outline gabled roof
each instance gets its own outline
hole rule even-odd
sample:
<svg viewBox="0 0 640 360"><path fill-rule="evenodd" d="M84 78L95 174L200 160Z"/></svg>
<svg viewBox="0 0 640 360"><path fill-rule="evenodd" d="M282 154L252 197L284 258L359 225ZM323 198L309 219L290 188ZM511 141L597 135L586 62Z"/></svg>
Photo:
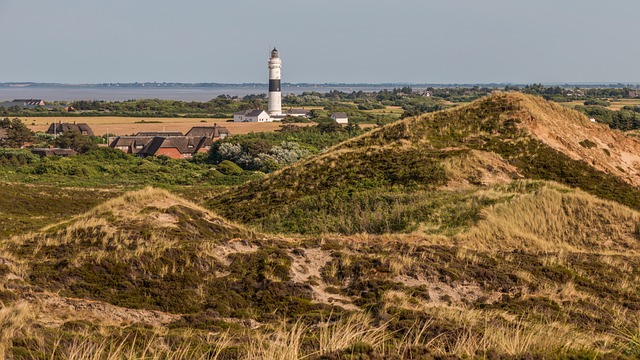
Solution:
<svg viewBox="0 0 640 360"><path fill-rule="evenodd" d="M155 137L138 153L143 156L154 156L162 148L175 148L182 154L193 154L197 152L209 139L205 137L189 137L184 136L180 137L172 137L168 138L160 137Z"/></svg>
<svg viewBox="0 0 640 360"><path fill-rule="evenodd" d="M12 101L13 102L4 102L0 103L0 107L9 108L16 106L19 107L32 109L36 107L36 105L31 105L20 102L16 102Z"/></svg>
<svg viewBox="0 0 640 360"><path fill-rule="evenodd" d="M180 136L184 136L183 132L177 131L161 131L163 132L155 131L141 131L136 134L136 136L151 137L169 137Z"/></svg>
<svg viewBox="0 0 640 360"><path fill-rule="evenodd" d="M212 126L194 126L187 132L186 136L197 137L203 137L216 138L222 135L230 136L230 131L226 128L221 126L217 126L217 123Z"/></svg>
<svg viewBox="0 0 640 360"><path fill-rule="evenodd" d="M240 111L239 111L233 114L235 115L233 116L238 115L242 115L242 116L246 115L252 111L253 110L242 110Z"/></svg>
<svg viewBox="0 0 640 360"><path fill-rule="evenodd" d="M266 113L264 110L262 110L256 109L258 110L253 110L246 114L245 116L251 117L255 117L261 115L263 113L267 114Z"/></svg>
<svg viewBox="0 0 640 360"><path fill-rule="evenodd" d="M331 115L332 118L346 118L348 117L346 113L342 112L336 112Z"/></svg>
<svg viewBox="0 0 640 360"><path fill-rule="evenodd" d="M53 156L55 155L63 157L76 155L77 153L73 149L51 148L35 148L30 150L34 155L38 155L42 157L47 156Z"/></svg>
<svg viewBox="0 0 640 360"><path fill-rule="evenodd" d="M45 102L41 99L15 99L11 102L18 103L22 103L25 105L40 105L44 103Z"/></svg>
<svg viewBox="0 0 640 360"><path fill-rule="evenodd" d="M59 134L70 131L75 131L81 133L85 133L88 135L93 136L94 132L88 124L84 123L77 123L79 124L71 123L52 123L47 131L48 134Z"/></svg>
<svg viewBox="0 0 640 360"><path fill-rule="evenodd" d="M121 136L114 139L109 145L111 148L122 147L129 147L132 153L137 153L145 146L155 138L153 137L126 136Z"/></svg>

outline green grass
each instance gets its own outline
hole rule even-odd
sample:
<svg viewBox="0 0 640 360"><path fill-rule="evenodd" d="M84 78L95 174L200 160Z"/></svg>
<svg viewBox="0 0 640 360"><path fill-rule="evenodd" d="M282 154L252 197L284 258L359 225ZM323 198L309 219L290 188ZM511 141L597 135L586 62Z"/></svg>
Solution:
<svg viewBox="0 0 640 360"><path fill-rule="evenodd" d="M87 154L67 158L53 157L40 158L32 154L27 150L0 150L0 181L10 182L40 184L50 184L68 187L72 186L81 187L111 187L115 186L134 187L149 185L168 187L200 185L216 186L225 185L236 185L261 175L254 172L245 172L231 176L223 175L215 170L215 166L197 161L176 160L161 156L159 157L141 158L126 154L122 151L108 148L100 148Z"/></svg>
<svg viewBox="0 0 640 360"><path fill-rule="evenodd" d="M553 181L573 187L578 187L594 195L640 210L640 191L616 176L599 171L585 162L575 160L534 138L520 126L523 116L546 110L532 105L521 105L519 96L499 95L480 100L470 105L397 122L342 143L322 154L266 177L242 185L210 200L208 206L228 218L255 226L265 231L279 233L319 234L326 232L349 234L361 232L376 233L410 232L421 226L432 227L435 217L446 225L436 225L437 232L445 228L463 228L472 224L478 219L478 212L491 203L479 198L474 206L442 207L437 199L449 199L455 204L462 204L474 197L437 189L453 180L445 170L445 163L455 158L472 166L474 159L469 156L471 150L495 153L517 168L519 173L530 179ZM481 185L470 172L464 176L473 185ZM567 113L567 121L574 121L575 113Z"/></svg>
<svg viewBox="0 0 640 360"><path fill-rule="evenodd" d="M107 190L80 188L70 188L51 186L39 186L7 183L2 183L0 193L0 239L36 230L47 225L58 222L88 210L106 200L122 193L118 189Z"/></svg>

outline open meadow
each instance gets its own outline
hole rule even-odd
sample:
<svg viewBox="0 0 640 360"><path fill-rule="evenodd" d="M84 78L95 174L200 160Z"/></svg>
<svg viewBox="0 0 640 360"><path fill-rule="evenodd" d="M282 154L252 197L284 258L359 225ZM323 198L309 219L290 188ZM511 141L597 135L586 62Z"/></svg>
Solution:
<svg viewBox="0 0 640 360"><path fill-rule="evenodd" d="M21 117L32 131L39 132L45 132L51 123L56 122L69 122L86 123L90 125L96 135L100 136L109 133L117 135L125 135L134 134L141 131L180 131L185 133L194 126L203 126L216 124L227 127L232 134L246 134L252 132L270 132L279 129L281 124L277 122L265 123L243 123L227 122L228 119L196 118L145 118L123 117L75 117L71 118L53 117ZM304 126L310 125L305 123L297 125Z"/></svg>
<svg viewBox="0 0 640 360"><path fill-rule="evenodd" d="M620 110L626 106L640 106L640 99L620 99L616 101L609 99L604 99L610 102L610 104L607 108L611 110ZM581 100L559 103L562 105L570 108L574 108L577 106L583 106L586 99L581 99Z"/></svg>

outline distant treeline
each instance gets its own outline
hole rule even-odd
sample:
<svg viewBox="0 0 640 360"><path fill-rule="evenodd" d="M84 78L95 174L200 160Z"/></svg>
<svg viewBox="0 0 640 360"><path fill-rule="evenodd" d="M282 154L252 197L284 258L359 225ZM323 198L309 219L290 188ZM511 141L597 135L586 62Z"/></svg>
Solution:
<svg viewBox="0 0 640 360"><path fill-rule="evenodd" d="M402 118L440 110L453 104L473 101L497 91L516 91L541 96L548 100L563 102L579 100L588 101L587 106L602 105L601 99L614 99L628 98L631 88L625 87L593 88L571 88L556 86L549 87L541 84L520 86L508 85L503 88L484 86L458 87L433 87L417 90L407 86L377 91L353 91L349 92L334 90L324 93L311 91L300 94L289 94L283 97L283 108L299 107L313 107L311 115L314 121L326 120L333 112L345 112L352 123L369 123L384 124ZM23 117L54 116L58 117L89 116L152 117L231 118L235 112L248 109L265 109L267 105L267 94L256 94L242 97L222 95L206 102L150 99L119 101L90 101L54 102L45 107L39 107L28 109L16 106L9 108L0 108L0 117ZM618 115L623 117L617 120L613 114L598 115L602 117L602 121L622 129L638 127L630 124L628 118L632 114ZM388 111L389 107L401 108L402 112ZM589 109L581 111L590 112L604 112L600 109Z"/></svg>
<svg viewBox="0 0 640 360"><path fill-rule="evenodd" d="M640 129L640 106L625 106L620 110L616 111L608 109L606 107L599 105L587 105L585 106L577 106L576 110L581 111L591 118L595 119L599 122L607 124L613 129L617 129L625 131Z"/></svg>

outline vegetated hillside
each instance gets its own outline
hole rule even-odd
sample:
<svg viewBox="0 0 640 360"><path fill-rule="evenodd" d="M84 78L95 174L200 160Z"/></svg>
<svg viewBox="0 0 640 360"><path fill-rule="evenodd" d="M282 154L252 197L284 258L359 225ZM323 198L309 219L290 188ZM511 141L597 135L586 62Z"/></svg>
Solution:
<svg viewBox="0 0 640 360"><path fill-rule="evenodd" d="M68 188L68 187L7 183L0 182L0 240L18 234L39 229L46 225L61 221L86 211L108 199L119 195L122 192L116 189Z"/></svg>
<svg viewBox="0 0 640 360"><path fill-rule="evenodd" d="M468 209L458 223L464 226L475 223L482 208L502 200L477 197L476 189L521 178L548 180L579 188L594 195L640 209L640 193L635 185L640 184L640 143L602 125L591 123L584 115L536 97L514 93L491 95L466 106L399 121L340 144L325 153L294 165L264 178L244 184L210 201L209 206L227 218L258 226L265 231L311 233L333 232L350 233L362 232L379 233L416 230L431 217L440 217L441 205ZM377 219L380 213L389 214Z"/></svg>
<svg viewBox="0 0 640 360"><path fill-rule="evenodd" d="M493 184L473 193L463 190L471 209L476 199L487 199L479 217L464 230L432 235L328 236L293 239L270 238L229 222L192 203L162 190L147 188L108 201L83 214L35 232L0 242L0 352L16 359L50 358L256 359L308 358L315 359L369 358L426 359L451 356L477 358L552 358L633 357L639 355L640 263L637 228L640 212L554 182L517 180L507 184ZM451 203L442 197L431 205L440 209L423 233L456 221Z"/></svg>
<svg viewBox="0 0 640 360"><path fill-rule="evenodd" d="M148 188L111 199L89 211L28 234L22 234L0 242L0 358L32 359L95 358L210 359L313 359L554 358L637 358L640 354L640 248L638 192L632 181L604 172L551 147L529 130L532 114L548 105L535 98L509 94L490 97L466 107L399 122L342 144L321 155L225 193L209 202L216 210L269 231L297 232L320 235L277 237L234 223L164 190ZM551 106L558 113L537 125L554 129L574 115ZM604 138L594 133L593 143L601 144Z"/></svg>

